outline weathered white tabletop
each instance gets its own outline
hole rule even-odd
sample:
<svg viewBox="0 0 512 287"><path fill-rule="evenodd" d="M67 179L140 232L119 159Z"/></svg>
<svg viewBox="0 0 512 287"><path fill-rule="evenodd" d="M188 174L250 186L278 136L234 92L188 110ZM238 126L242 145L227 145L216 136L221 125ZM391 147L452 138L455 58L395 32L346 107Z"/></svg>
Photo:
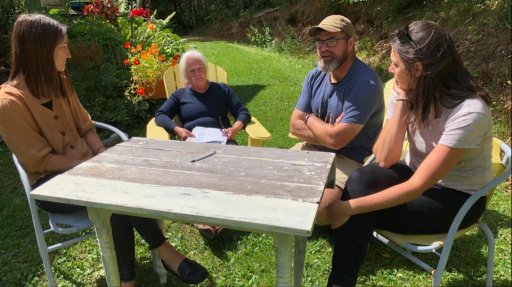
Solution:
<svg viewBox="0 0 512 287"><path fill-rule="evenodd" d="M86 206L95 227L102 254L108 286L119 286L119 279L109 220L112 213L120 213L153 218L163 218L192 223L202 223L240 230L268 233L273 236L276 249L277 269L277 286L301 285L306 243L306 238L311 235L317 208L325 186L334 184L334 154L330 153L214 144L186 143L178 141L164 141L141 138L134 138L111 148L97 156L54 178L33 191L31 195L34 199L66 203ZM214 150L215 154L195 162L190 161Z"/></svg>

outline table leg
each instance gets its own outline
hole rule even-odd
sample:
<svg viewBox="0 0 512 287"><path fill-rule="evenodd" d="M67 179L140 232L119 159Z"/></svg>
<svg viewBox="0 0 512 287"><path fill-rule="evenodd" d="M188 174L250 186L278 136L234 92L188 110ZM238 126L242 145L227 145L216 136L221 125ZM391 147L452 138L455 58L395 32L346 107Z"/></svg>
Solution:
<svg viewBox="0 0 512 287"><path fill-rule="evenodd" d="M100 247L107 285L111 287L116 286L120 286L120 281L118 268L114 246L110 222L111 212L107 210L88 207L88 213L89 217L94 224L97 238Z"/></svg>
<svg viewBox="0 0 512 287"><path fill-rule="evenodd" d="M273 240L275 249L276 259L276 285L286 287L293 286L292 268L293 258L293 245L294 237L293 235L279 234L273 234Z"/></svg>
<svg viewBox="0 0 512 287"><path fill-rule="evenodd" d="M307 237L303 236L295 236L294 253L294 286L301 286L303 273L304 264L306 252L306 249Z"/></svg>

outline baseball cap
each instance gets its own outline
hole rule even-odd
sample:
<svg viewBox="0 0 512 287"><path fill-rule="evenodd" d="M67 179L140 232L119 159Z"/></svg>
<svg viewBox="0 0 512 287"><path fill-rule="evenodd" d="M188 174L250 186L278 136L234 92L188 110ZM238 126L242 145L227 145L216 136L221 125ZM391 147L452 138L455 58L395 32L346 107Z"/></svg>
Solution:
<svg viewBox="0 0 512 287"><path fill-rule="evenodd" d="M322 20L319 25L314 26L308 29L308 36L313 37L320 33L323 30L330 32L338 32L342 31L351 37L355 37L355 30L350 20L342 15L331 15Z"/></svg>

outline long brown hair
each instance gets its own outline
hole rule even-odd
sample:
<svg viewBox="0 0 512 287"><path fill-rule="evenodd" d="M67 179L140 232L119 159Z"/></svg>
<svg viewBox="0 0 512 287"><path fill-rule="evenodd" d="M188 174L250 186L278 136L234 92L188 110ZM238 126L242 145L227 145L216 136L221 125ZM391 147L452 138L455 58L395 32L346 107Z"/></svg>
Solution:
<svg viewBox="0 0 512 287"><path fill-rule="evenodd" d="M392 35L391 45L403 62L408 72L413 75L414 63L421 62L422 70L417 82L416 88L408 95L410 118L413 125L427 125L430 114L433 110L435 118L439 117L441 106L450 109L455 107L466 99L479 96L490 106L491 101L487 92L475 82L473 78L464 65L449 33L437 23L428 21L414 21Z"/></svg>
<svg viewBox="0 0 512 287"><path fill-rule="evenodd" d="M12 66L9 80L11 81L23 77L30 92L34 97L42 99L50 99L55 96L67 96L73 89L67 75L67 71L63 73L59 73L55 65L54 53L57 46L66 36L66 27L57 21L51 18L41 14L26 13L19 16L16 21L13 28L11 39Z"/></svg>

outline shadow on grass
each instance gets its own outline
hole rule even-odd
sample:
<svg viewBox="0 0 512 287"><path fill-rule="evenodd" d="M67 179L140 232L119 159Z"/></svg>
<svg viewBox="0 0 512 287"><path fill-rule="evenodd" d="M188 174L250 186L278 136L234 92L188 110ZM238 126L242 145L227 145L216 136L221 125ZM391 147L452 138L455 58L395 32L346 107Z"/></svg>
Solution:
<svg viewBox="0 0 512 287"><path fill-rule="evenodd" d="M212 239L207 238L202 236L205 246L207 246L214 255L216 257L222 260L227 260L227 252L234 250L237 248L239 241L241 241L243 237L247 236L251 233L248 232L224 228L219 234L218 236Z"/></svg>
<svg viewBox="0 0 512 287"><path fill-rule="evenodd" d="M248 85L230 85L231 88L233 88L242 101L243 103L247 105L257 94L265 88L265 86L263 85L255 84L252 84Z"/></svg>

